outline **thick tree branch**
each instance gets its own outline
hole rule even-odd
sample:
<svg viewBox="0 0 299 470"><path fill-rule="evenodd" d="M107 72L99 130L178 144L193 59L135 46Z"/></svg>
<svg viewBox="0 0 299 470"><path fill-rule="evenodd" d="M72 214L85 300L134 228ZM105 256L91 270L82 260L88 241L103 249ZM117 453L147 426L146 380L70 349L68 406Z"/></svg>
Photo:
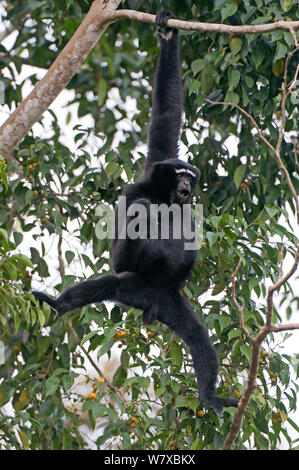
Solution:
<svg viewBox="0 0 299 470"><path fill-rule="evenodd" d="M207 32L211 32L232 34L236 34L240 35L245 34L255 34L268 33L280 29L292 31L299 29L299 21L279 21L275 23L252 25L248 25L234 26L225 24L207 23L188 21L184 21L176 19L171 19L167 21L167 26L179 29L196 31ZM111 15L111 20L114 21L122 20L126 19L155 24L155 15L131 10L119 10L113 12Z"/></svg>

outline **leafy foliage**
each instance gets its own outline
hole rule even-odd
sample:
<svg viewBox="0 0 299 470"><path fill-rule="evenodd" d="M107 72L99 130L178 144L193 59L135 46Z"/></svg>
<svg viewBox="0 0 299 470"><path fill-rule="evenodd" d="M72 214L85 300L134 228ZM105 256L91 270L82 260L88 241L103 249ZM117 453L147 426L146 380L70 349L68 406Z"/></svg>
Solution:
<svg viewBox="0 0 299 470"><path fill-rule="evenodd" d="M0 160L0 307L1 340L5 347L5 362L0 367L0 444L2 448L59 449L80 449L88 446L85 435L97 428L96 448L149 449L217 449L221 447L235 411L227 408L222 419L199 402L190 356L178 338L156 323L149 330L142 327L141 312L106 306L90 307L71 315L73 334L67 319L49 319L49 313L30 303L29 289L42 283L58 291L85 277L95 277L110 270L109 257L110 241L96 239L95 228L99 220L95 210L100 203L114 205L124 185L139 177L144 159L146 136L151 104L150 94L159 49L153 27L143 23L123 21L111 25L68 86L70 93L64 120L51 108L15 151L7 166ZM201 179L195 198L203 204L205 241L199 253L192 280L184 290L209 330L221 364L219 391L223 396L241 396L252 350L240 328L238 313L230 297L231 275L241 257L242 265L237 282L237 297L244 305L244 323L254 337L265 321L266 286L278 279L281 258L292 257L297 241L291 226L291 214L294 209L289 188L268 147L259 139L244 115L236 107L207 104L203 98L239 104L253 117L271 144L276 145L281 114L281 91L286 54L295 47L291 32L280 30L270 34L234 36L212 33L180 32L182 65L185 93L185 114L182 140L188 161L200 169ZM23 85L38 82L35 68L25 80L21 74L26 64L46 70L76 30L89 7L89 2L81 0L31 0L24 2L10 0L4 17L14 25L16 33L8 45L0 48L1 78L5 84L5 102L9 111L21 101ZM298 427L289 415L297 409L299 360L283 352L283 344L290 332L281 337L269 335L261 355L256 389L234 448L276 449L285 440L290 448L298 448L298 441L286 429L286 423L297 433ZM293 1L162 0L163 6L173 11L179 19L232 24L257 24L296 18L298 5ZM290 175L298 174L292 138L297 128L298 108L289 95L286 102L287 118L281 153ZM297 294L287 283L280 291L280 301L290 319L299 302ZM160 9L161 2L156 0L125 0L122 7L154 13ZM91 369L76 338L101 366L107 380L97 381L99 374ZM287 74L290 80L294 77L299 53L290 60ZM110 370L106 358L120 356L116 371ZM281 322L282 309L275 309L275 322ZM85 383L84 392L78 387L83 375ZM298 178L293 177L292 181L298 193Z"/></svg>

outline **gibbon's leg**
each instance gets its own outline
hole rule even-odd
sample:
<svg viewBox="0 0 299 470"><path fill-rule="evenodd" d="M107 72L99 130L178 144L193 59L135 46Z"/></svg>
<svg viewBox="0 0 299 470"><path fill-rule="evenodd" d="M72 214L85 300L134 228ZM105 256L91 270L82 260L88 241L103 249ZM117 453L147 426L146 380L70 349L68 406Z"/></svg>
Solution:
<svg viewBox="0 0 299 470"><path fill-rule="evenodd" d="M207 329L200 321L187 300L177 293L171 295L173 310L167 309L160 310L158 314L158 320L165 324L175 331L184 341L190 349L190 353L192 357L197 379L200 400L211 405L218 413L222 413L222 408L228 406L237 406L238 400L229 398L225 398L216 396L216 384L218 373L218 361L216 352L211 343Z"/></svg>
<svg viewBox="0 0 299 470"><path fill-rule="evenodd" d="M153 309L157 299L156 290L150 287L147 287L144 281L134 273L130 272L125 272L114 275L105 275L97 279L84 281L73 286L65 290L55 299L52 298L41 292L33 291L32 293L39 302L47 302L53 310L53 313L57 312L62 315L75 309L94 303L99 303L105 301L113 301L144 310Z"/></svg>

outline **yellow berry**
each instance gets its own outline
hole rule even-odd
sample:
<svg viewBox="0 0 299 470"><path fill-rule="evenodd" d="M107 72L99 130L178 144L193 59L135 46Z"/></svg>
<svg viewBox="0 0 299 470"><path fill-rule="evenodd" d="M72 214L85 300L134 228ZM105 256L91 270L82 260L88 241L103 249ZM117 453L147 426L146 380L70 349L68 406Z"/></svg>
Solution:
<svg viewBox="0 0 299 470"><path fill-rule="evenodd" d="M131 416L130 419L132 422L137 423L137 420L135 416Z"/></svg>
<svg viewBox="0 0 299 470"><path fill-rule="evenodd" d="M205 413L204 412L203 410L199 410L198 413L198 415L199 417L203 417Z"/></svg>
<svg viewBox="0 0 299 470"><path fill-rule="evenodd" d="M133 428L137 427L136 426L136 423L133 422L129 425Z"/></svg>
<svg viewBox="0 0 299 470"><path fill-rule="evenodd" d="M122 337L121 332L118 331L114 336L114 339L118 339Z"/></svg>
<svg viewBox="0 0 299 470"><path fill-rule="evenodd" d="M92 393L89 393L88 398L91 399L95 400L96 398L96 394L94 392L90 392Z"/></svg>
<svg viewBox="0 0 299 470"><path fill-rule="evenodd" d="M127 336L127 332L126 331L122 331L121 333L120 331L120 337L126 337Z"/></svg>
<svg viewBox="0 0 299 470"><path fill-rule="evenodd" d="M105 379L103 377L99 377L97 380L97 382L101 383L105 383Z"/></svg>
<svg viewBox="0 0 299 470"><path fill-rule="evenodd" d="M260 392L259 391L258 396L263 397L263 393Z"/></svg>
<svg viewBox="0 0 299 470"><path fill-rule="evenodd" d="M147 334L148 337L152 337L153 334L152 331L148 331Z"/></svg>

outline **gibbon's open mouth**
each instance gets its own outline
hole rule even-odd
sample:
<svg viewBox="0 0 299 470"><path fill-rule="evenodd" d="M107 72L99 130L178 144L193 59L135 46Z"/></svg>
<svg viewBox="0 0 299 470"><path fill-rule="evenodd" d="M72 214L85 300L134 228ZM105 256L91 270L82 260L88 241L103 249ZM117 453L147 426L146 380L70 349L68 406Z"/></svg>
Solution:
<svg viewBox="0 0 299 470"><path fill-rule="evenodd" d="M178 196L182 198L187 198L190 194L191 193L187 190L183 190L185 189L177 191Z"/></svg>

